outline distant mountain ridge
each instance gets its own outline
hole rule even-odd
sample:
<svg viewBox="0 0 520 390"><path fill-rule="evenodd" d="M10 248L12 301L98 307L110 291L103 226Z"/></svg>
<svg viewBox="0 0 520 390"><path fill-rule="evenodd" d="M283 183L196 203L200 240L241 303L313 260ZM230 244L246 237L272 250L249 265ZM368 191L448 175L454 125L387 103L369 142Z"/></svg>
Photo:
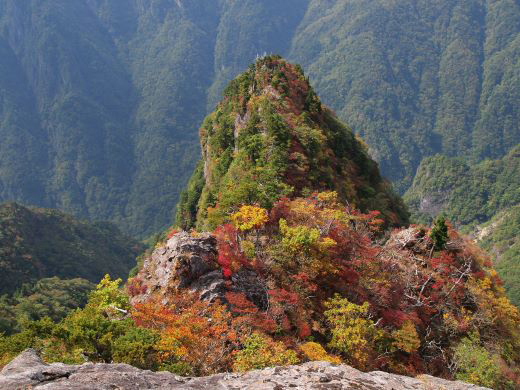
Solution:
<svg viewBox="0 0 520 390"><path fill-rule="evenodd" d="M347 2L336 0L241 1L163 0L52 0L30 1L0 0L0 199L56 208L93 220L111 220L127 232L143 237L169 225L181 189L186 183L198 157L197 128L220 97L223 86L263 53L278 53L303 66L324 103L364 138L383 172L403 193L410 184L423 157L439 153L471 159L499 158L520 141L519 124L520 78L517 71L520 57L520 4L513 0L461 0L419 1L359 0Z"/></svg>
<svg viewBox="0 0 520 390"><path fill-rule="evenodd" d="M412 213L413 220L424 223L430 223L436 215L442 212L455 224L469 228L474 227L479 224L486 222L499 212L520 204L520 146L517 146L501 159L484 161L478 164L470 164L459 158L451 158L438 155L424 160L418 169L416 178L404 197Z"/></svg>
<svg viewBox="0 0 520 390"><path fill-rule="evenodd" d="M81 221L59 211L46 209L30 209L14 203L0 205L0 294L12 293L26 283L33 283L42 278L57 276L63 279L74 278L82 278L97 283L107 272L114 278L120 277L126 279L129 271L136 263L135 258L143 248L142 244L121 234L114 225L107 223L89 223Z"/></svg>

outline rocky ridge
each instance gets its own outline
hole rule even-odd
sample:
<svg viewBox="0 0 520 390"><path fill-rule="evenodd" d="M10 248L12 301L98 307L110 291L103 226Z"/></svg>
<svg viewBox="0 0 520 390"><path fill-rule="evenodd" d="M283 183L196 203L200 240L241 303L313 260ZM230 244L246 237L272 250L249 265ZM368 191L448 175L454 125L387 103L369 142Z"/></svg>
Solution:
<svg viewBox="0 0 520 390"><path fill-rule="evenodd" d="M209 233L202 233L194 235L184 231L174 235L163 245L155 249L150 256L146 259L140 272L130 283L129 289L132 304L147 302L152 298L167 306L174 292L184 289L198 294L200 299L212 302L218 299L225 301L225 291L240 292L245 294L250 301L261 307L266 300L267 288L264 283L253 270L242 269L233 275L227 285L221 268L217 262L217 243L215 237Z"/></svg>
<svg viewBox="0 0 520 390"><path fill-rule="evenodd" d="M87 363L80 365L68 365L60 363L45 364L34 349L27 349L0 371L0 388L6 390L25 389L29 388L42 390L47 389L60 390L81 389L85 390L92 389L100 390L109 389L156 389L160 388L177 389L288 389L296 388L301 389L414 390L442 389L447 390L484 390L485 388L460 382L455 382L429 376L413 378L376 371L364 373L346 365L334 365L323 362L311 362L296 366L277 367L237 374L226 373L197 378L182 377L166 372L155 372L139 369L126 364Z"/></svg>

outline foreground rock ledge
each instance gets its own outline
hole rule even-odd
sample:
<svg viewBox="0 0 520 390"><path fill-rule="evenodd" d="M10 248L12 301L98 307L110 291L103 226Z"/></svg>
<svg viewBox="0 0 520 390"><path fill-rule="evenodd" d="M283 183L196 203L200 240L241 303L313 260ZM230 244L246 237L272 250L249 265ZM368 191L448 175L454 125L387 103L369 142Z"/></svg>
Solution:
<svg viewBox="0 0 520 390"><path fill-rule="evenodd" d="M242 374L228 373L198 378L185 378L166 372L154 372L143 370L124 364L100 364L87 363L80 365L66 365L61 363L45 364L34 349L27 349L6 366L0 373L0 390L19 389L51 389L55 390L84 389L108 390L123 389L271 389L317 389L396 390L418 389L425 390L447 390L486 389L461 382L453 382L429 376L413 378L381 372L364 373L346 365L334 365L323 362L311 362L296 366L280 367L252 371Z"/></svg>

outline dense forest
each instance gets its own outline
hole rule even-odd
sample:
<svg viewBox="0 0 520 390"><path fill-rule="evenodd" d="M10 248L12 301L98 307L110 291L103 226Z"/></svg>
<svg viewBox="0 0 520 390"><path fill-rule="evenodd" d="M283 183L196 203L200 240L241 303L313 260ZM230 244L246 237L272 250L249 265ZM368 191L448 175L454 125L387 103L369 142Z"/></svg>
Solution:
<svg viewBox="0 0 520 390"><path fill-rule="evenodd" d="M489 257L469 239L462 236L440 216L431 226L408 226L402 201L390 191L362 142L323 105L299 67L274 56L264 56L228 85L223 99L205 121L201 129L202 160L184 194L179 207L179 223L213 233L196 230L178 232L174 225L152 249L123 289L107 275L89 295L86 305L65 315L28 318L17 325L19 332L0 336L0 366L29 345L39 349L46 361L77 362L126 362L139 367L193 376L230 371L243 371L316 360L349 364L363 370L382 370L409 375L430 374L467 381L498 389L516 389L520 383L520 311L505 297L505 291ZM47 291L55 291L55 281L47 289L43 283L19 297L15 309Z"/></svg>
<svg viewBox="0 0 520 390"><path fill-rule="evenodd" d="M465 228L466 231L478 224L486 222L499 212L520 203L520 146L516 146L502 159L494 160L489 159L477 164L472 164L461 158L451 158L439 155L424 159L418 169L414 182L404 197L412 213L413 220L424 223L430 223L435 216L441 212L454 223Z"/></svg>
<svg viewBox="0 0 520 390"><path fill-rule="evenodd" d="M359 0L347 2L336 0L245 1L123 0L53 0L31 1L0 0L0 134L3 140L0 152L0 199L56 208L90 219L112 220L125 231L142 238L170 224L180 192L192 172L199 155L197 128L219 99L227 81L246 69L258 54L277 53L303 65L322 100L366 140L371 155L379 162L383 173L402 193L408 188L423 157L438 153L474 160L503 157L520 139L518 111L520 80L517 73L519 53L520 5L515 0L471 0L413 1Z"/></svg>
<svg viewBox="0 0 520 390"><path fill-rule="evenodd" d="M28 322L41 320L47 318L57 322L63 319L70 311L82 307L86 304L90 292L97 286L85 279L80 278L66 279L61 279L57 277L43 278L34 283L24 283L12 294L5 294L0 297L0 332L7 335L21 331Z"/></svg>
<svg viewBox="0 0 520 390"><path fill-rule="evenodd" d="M114 225L107 223L82 221L56 210L27 208L14 203L0 205L0 294L11 294L16 292L26 284L32 284L43 278L59 277L63 279L82 278L96 283L107 273L119 277L126 278L131 268L135 266L137 256L144 248L143 244L124 235Z"/></svg>

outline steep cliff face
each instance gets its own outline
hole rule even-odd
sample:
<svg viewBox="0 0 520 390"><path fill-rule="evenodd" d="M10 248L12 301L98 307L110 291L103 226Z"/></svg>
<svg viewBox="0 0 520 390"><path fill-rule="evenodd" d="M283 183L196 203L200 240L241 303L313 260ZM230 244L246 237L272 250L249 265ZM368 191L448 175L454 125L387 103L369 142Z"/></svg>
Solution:
<svg viewBox="0 0 520 390"><path fill-rule="evenodd" d="M218 389L227 390L245 388L249 389L278 390L295 388L302 389L323 389L328 388L350 390L388 390L392 389L409 390L439 389L450 390L490 390L486 388L464 383L459 381L455 382L429 376L412 378L380 372L372 372L364 373L346 365L333 365L323 362L307 363L299 366L279 367L253 371L243 374L219 374L207 377L195 378L186 378L164 372L153 373L124 364L98 364L86 363L82 365L67 365L60 363L44 364L34 350L29 349L23 352L0 372L0 386L6 390L13 390L22 388L63 390L76 389L90 390L119 389L134 390L163 388L174 389Z"/></svg>
<svg viewBox="0 0 520 390"><path fill-rule="evenodd" d="M309 194L315 191L333 190L337 192L342 202L363 211L380 210L389 224L398 225L407 222L407 213L400 199L393 193L389 184L380 175L377 164L369 157L366 147L349 129L336 118L335 114L323 105L305 77L300 67L290 64L275 55L259 59L244 73L231 82L224 92L225 97L213 113L206 118L200 130L202 159L178 205L177 223L185 229L195 226L199 228L213 228L224 220L225 216L244 203L257 203L264 208L271 208L275 201L284 196L293 197Z"/></svg>
<svg viewBox="0 0 520 390"><path fill-rule="evenodd" d="M225 290L224 285L224 279L216 261L217 255L216 239L207 232L195 238L184 232L172 236L164 245L157 248L145 259L142 269L127 287L132 295L132 304L145 302L151 299L156 299L166 306L170 303L173 293L183 289L199 292L201 299L208 299L212 301L218 298L222 298Z"/></svg>
<svg viewBox="0 0 520 390"><path fill-rule="evenodd" d="M218 262L217 240L213 235L206 233L191 235L185 232L180 232L169 239L161 246L154 250L150 256L146 258L142 268L135 278L130 280L127 288L131 296L131 301L133 305L150 301L157 301L166 306L173 304L172 298L178 293L184 291L196 293L200 299L215 302L226 301L225 297L228 292L244 294L250 301L264 308L267 301L267 285L257 272L249 269L242 269L232 275L229 279L225 277Z"/></svg>

